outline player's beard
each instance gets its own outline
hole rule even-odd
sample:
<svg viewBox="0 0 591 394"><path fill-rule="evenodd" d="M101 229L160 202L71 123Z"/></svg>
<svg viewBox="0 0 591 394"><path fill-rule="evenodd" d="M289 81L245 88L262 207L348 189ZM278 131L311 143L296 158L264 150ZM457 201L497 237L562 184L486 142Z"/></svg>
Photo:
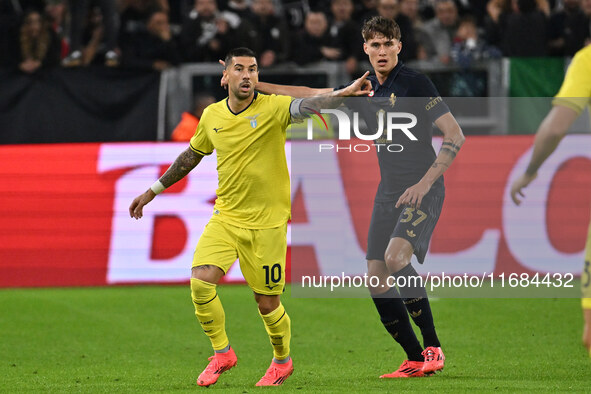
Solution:
<svg viewBox="0 0 591 394"><path fill-rule="evenodd" d="M232 89L232 92L236 98L240 100L244 100L248 98L252 95L254 90L252 85L254 84L250 83L248 91L243 91L242 88L243 82L242 82L234 89Z"/></svg>

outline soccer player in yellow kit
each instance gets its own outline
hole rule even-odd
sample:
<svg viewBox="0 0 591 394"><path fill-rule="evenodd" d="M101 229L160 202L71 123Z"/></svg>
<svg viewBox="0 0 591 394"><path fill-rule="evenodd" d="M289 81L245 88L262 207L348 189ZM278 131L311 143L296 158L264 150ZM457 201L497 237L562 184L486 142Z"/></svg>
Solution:
<svg viewBox="0 0 591 394"><path fill-rule="evenodd" d="M290 96L265 95L255 92L254 88L258 80L258 68L255 54L248 48L238 48L229 52L225 60L223 79L227 82L229 97L206 108L188 149L181 153L164 175L145 192L134 199L129 209L131 218L142 218L143 207L159 193L185 176L206 156L216 150L218 177L217 197L212 217L204 230L196 248L192 265L191 290L196 315L206 335L210 338L214 353L208 365L198 378L198 386L214 385L222 373L236 365L237 358L226 334L224 310L216 291L216 285L238 257L243 275L253 292L273 348L273 359L269 368L256 386L274 386L282 384L293 372L293 363L290 354L291 325L289 317L280 301L285 282L286 234L288 220L290 216L290 184L285 152L286 130L292 117L297 118L304 116L300 108L318 108L326 98L353 95L367 95L369 91L364 77L347 88L316 98L292 100Z"/></svg>
<svg viewBox="0 0 591 394"><path fill-rule="evenodd" d="M533 153L525 173L515 180L511 187L511 196L515 204L519 205L521 201L519 196L525 197L521 190L530 184L536 177L538 169L556 148L572 124L580 114L591 102L591 44L576 53L568 69L562 85L553 102L553 106L537 131L534 143ZM583 314L585 323L583 333L583 342L591 355L591 224L590 222L585 250L585 260L581 280Z"/></svg>

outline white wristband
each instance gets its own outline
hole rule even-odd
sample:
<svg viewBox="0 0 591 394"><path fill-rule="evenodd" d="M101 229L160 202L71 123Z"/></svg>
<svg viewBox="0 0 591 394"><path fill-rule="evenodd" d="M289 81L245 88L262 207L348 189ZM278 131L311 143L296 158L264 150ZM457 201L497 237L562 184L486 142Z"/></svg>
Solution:
<svg viewBox="0 0 591 394"><path fill-rule="evenodd" d="M159 181L161 180L158 180L152 184L150 188L157 196L159 194L166 189L166 187Z"/></svg>

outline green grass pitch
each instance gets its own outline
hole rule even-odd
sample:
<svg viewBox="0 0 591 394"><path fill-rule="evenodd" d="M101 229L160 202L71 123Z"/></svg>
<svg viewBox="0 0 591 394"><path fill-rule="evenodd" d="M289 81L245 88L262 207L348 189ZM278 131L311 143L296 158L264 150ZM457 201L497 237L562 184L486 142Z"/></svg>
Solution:
<svg viewBox="0 0 591 394"><path fill-rule="evenodd" d="M223 375L215 386L207 389L197 387L195 381L212 351L194 316L188 286L138 286L128 287L54 289L10 289L0 291L0 392L196 392L204 390L244 393L270 389L285 392L383 392L418 391L465 392L482 391L497 392L570 391L589 392L591 388L591 361L581 345L582 319L579 299L438 299L432 303L438 331L447 358L445 370L433 377L399 380L382 380L377 376L395 370L403 360L403 352L384 330L370 299L301 299L284 296L284 303L292 320L292 354L296 371L281 388L254 388L255 384L267 368L271 358L271 348L251 293L246 286L219 286L219 292L226 311L227 331L238 356L238 366Z"/></svg>

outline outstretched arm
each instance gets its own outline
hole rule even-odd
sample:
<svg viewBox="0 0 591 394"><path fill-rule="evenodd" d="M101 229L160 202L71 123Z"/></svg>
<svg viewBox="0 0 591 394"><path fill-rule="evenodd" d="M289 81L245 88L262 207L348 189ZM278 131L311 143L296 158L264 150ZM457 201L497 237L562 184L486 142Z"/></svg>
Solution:
<svg viewBox="0 0 591 394"><path fill-rule="evenodd" d="M304 86L298 86L282 85L263 82L258 82L255 87L256 90L264 94L273 94L290 96L294 98L300 98L311 97L329 93L334 90L331 88L312 88ZM223 88L227 88L227 81L222 77L220 84ZM221 59L217 61L225 68L225 61L221 60Z"/></svg>
<svg viewBox="0 0 591 394"><path fill-rule="evenodd" d="M331 88L312 88L304 86L298 86L282 85L263 82L258 82L254 88L262 93L267 94L274 94L290 96L296 98L304 98L316 96L324 94L330 93L334 90Z"/></svg>
<svg viewBox="0 0 591 394"><path fill-rule="evenodd" d="M429 191L434 182L447 170L455 158L465 140L465 138L460 127L452 114L448 112L437 119L435 123L442 132L444 136L441 148L433 164L419 182L406 190L400 197L396 203L396 207L407 204L413 207L419 208L423 198Z"/></svg>
<svg viewBox="0 0 591 394"><path fill-rule="evenodd" d="M511 187L511 198L516 205L520 204L522 200L517 196L526 197L522 191L527 186L536 178L538 169L543 163L554 151L566 134L568 130L579 114L573 109L569 107L555 104L539 127L534 142L533 153L528 166L524 174L514 181Z"/></svg>
<svg viewBox="0 0 591 394"><path fill-rule="evenodd" d="M292 103L292 116L295 118L302 118L316 113L322 109L335 108L339 106L345 97L350 97L367 96L371 90L371 83L366 79L370 72L366 72L364 75L349 85L342 89L336 90L331 89L327 92L317 96L295 99Z"/></svg>
<svg viewBox="0 0 591 394"><path fill-rule="evenodd" d="M129 208L129 213L132 218L139 219L143 216L143 207L153 200L155 196L187 175L191 170L197 166L202 159L203 156L195 152L190 148L188 148L179 155L175 161L153 186L149 188L142 194L134 199Z"/></svg>

